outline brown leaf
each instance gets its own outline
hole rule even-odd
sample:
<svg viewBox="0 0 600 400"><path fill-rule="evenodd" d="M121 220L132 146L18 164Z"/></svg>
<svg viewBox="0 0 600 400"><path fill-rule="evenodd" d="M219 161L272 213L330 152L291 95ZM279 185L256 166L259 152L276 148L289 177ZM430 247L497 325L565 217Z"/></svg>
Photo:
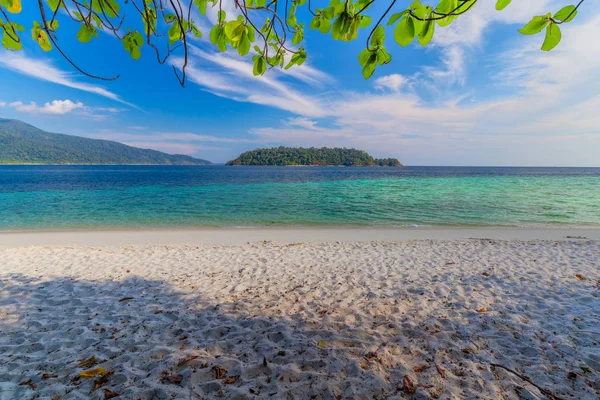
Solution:
<svg viewBox="0 0 600 400"><path fill-rule="evenodd" d="M37 388L37 386L36 385L32 383L32 379L31 378L26 381L23 381L19 383L19 386L29 386L32 390L36 390Z"/></svg>
<svg viewBox="0 0 600 400"><path fill-rule="evenodd" d="M378 356L375 352L368 352L364 357L365 360L368 361L374 361L378 360L379 357Z"/></svg>
<svg viewBox="0 0 600 400"><path fill-rule="evenodd" d="M586 277L580 274L576 274L576 276L578 279L583 281L587 279Z"/></svg>
<svg viewBox="0 0 600 400"><path fill-rule="evenodd" d="M432 385L428 385L420 384L421 383L417 384L417 388L418 387L424 388L427 389L435 387Z"/></svg>
<svg viewBox="0 0 600 400"><path fill-rule="evenodd" d="M438 372L442 378L444 378L446 377L446 373L444 369L440 365L436 364L435 365L435 366Z"/></svg>
<svg viewBox="0 0 600 400"><path fill-rule="evenodd" d="M133 297L123 297L125 298L121 298L119 301L119 302L123 302L128 301L134 299Z"/></svg>
<svg viewBox="0 0 600 400"><path fill-rule="evenodd" d="M94 386L90 393L98 389L106 384L110 379L116 370L112 369L102 375L97 379L94 382Z"/></svg>
<svg viewBox="0 0 600 400"><path fill-rule="evenodd" d="M485 307L484 307L474 310L479 313L485 313L487 311Z"/></svg>
<svg viewBox="0 0 600 400"><path fill-rule="evenodd" d="M105 399L110 399L119 396L119 394L115 392L108 389L104 389L105 397Z"/></svg>
<svg viewBox="0 0 600 400"><path fill-rule="evenodd" d="M94 354L93 356L87 359L83 360L79 363L77 365L78 368L89 368L93 366L98 363L98 361L95 356Z"/></svg>
<svg viewBox="0 0 600 400"><path fill-rule="evenodd" d="M402 390L408 393L414 393L416 392L416 388L412 380L409 376L405 375L403 379L403 386Z"/></svg>
<svg viewBox="0 0 600 400"><path fill-rule="evenodd" d="M234 376L228 377L223 380L223 384L232 384L238 381L240 377L241 376L238 375Z"/></svg>
<svg viewBox="0 0 600 400"><path fill-rule="evenodd" d="M222 379L226 376L227 372L227 370L217 365L216 365L212 367L212 370L215 371L215 375L216 379Z"/></svg>
<svg viewBox="0 0 600 400"><path fill-rule="evenodd" d="M429 365L422 365L418 366L414 366L413 369L414 372L422 372L428 369L429 367Z"/></svg>
<svg viewBox="0 0 600 400"><path fill-rule="evenodd" d="M188 356L179 361L178 366L182 366L188 362L198 358L198 356Z"/></svg>
<svg viewBox="0 0 600 400"><path fill-rule="evenodd" d="M55 378L58 376L54 374L50 374L46 373L42 375L43 380L44 379L48 379Z"/></svg>

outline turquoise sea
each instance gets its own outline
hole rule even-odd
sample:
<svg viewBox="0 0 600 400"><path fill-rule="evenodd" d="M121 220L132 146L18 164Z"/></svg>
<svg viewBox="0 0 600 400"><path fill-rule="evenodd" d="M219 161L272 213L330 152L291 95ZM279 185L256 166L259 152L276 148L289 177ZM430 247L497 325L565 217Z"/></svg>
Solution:
<svg viewBox="0 0 600 400"><path fill-rule="evenodd" d="M516 168L470 167L343 168L333 167L232 167L218 166L196 167L164 166L0 166L0 230L22 230L92 228L310 226L373 226L390 227L423 226L525 226L600 227L600 168Z"/></svg>

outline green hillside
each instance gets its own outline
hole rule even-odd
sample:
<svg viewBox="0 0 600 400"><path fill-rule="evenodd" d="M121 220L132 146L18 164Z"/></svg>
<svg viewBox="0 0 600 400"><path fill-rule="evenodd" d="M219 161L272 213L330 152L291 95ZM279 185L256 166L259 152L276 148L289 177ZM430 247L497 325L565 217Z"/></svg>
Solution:
<svg viewBox="0 0 600 400"><path fill-rule="evenodd" d="M153 150L141 149L110 141L93 139L61 134L49 133L18 120L0 119L0 164L141 164L166 165L207 165L212 163L208 161L184 155L172 155Z"/></svg>
<svg viewBox="0 0 600 400"><path fill-rule="evenodd" d="M277 148L259 149L245 152L235 159L228 162L227 165L240 166L296 166L300 165L309 166L403 166L396 158L378 159L374 158L366 152L361 150L341 148L300 148L278 147Z"/></svg>

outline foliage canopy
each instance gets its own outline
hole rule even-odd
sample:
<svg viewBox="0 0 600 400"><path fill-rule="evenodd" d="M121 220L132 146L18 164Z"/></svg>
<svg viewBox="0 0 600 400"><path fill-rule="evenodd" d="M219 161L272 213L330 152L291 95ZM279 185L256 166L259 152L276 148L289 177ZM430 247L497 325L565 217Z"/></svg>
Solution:
<svg viewBox="0 0 600 400"><path fill-rule="evenodd" d="M357 39L359 30L369 30L366 47L358 56L364 78L368 80L377 67L390 63L392 58L386 48L386 35L393 29L393 41L404 48L416 40L423 47L430 43L437 29L448 26L471 9L479 0L429 0L414 0L408 7L396 6L397 0L390 0L386 11L375 19L367 13L375 0L331 0L327 7L314 8L310 0L27 0L26 7L35 8L39 13L39 20L22 22L30 25L31 37L45 51L57 50L81 73L99 79L113 80L119 77L101 77L85 71L59 46L58 39L61 25L67 22L78 26L77 40L88 44L98 37L98 31L108 32L121 41L123 47L133 59L139 59L145 51L153 52L161 65L179 48L183 53L183 65L173 68L181 85L185 84L189 49L193 40L208 34L210 41L222 52L232 49L241 55L253 58L253 75L263 75L268 69L277 67L286 69L303 64L308 56L303 45L306 28L330 35L336 40L347 41ZM533 17L519 32L526 35L535 35L545 29L545 38L541 50L550 51L561 41L561 24L573 21L583 0L576 5L568 5L555 12ZM25 0L0 0L0 32L4 49L14 51L22 49L26 28L16 21ZM209 8L217 10L217 21L208 32L202 32L194 20L199 14L206 15ZM227 15L223 2L233 2L237 15ZM508 7L512 0L496 0L496 10L501 11ZM306 21L300 21L302 15L311 15ZM298 13L304 7L309 13Z"/></svg>
<svg viewBox="0 0 600 400"><path fill-rule="evenodd" d="M364 151L355 149L339 148L294 148L281 146L273 148L265 148L244 152L237 158L228 162L227 165L240 166L341 166L403 166L396 158L376 159Z"/></svg>

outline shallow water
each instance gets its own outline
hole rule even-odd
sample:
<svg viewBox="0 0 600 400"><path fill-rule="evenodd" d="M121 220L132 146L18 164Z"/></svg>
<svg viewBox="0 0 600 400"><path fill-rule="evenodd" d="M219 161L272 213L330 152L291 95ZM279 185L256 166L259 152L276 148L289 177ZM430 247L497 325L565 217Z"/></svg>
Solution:
<svg viewBox="0 0 600 400"><path fill-rule="evenodd" d="M0 166L0 230L134 227L270 226L537 226L600 226L600 168L524 168L460 167L350 168L326 167L123 166Z"/></svg>

